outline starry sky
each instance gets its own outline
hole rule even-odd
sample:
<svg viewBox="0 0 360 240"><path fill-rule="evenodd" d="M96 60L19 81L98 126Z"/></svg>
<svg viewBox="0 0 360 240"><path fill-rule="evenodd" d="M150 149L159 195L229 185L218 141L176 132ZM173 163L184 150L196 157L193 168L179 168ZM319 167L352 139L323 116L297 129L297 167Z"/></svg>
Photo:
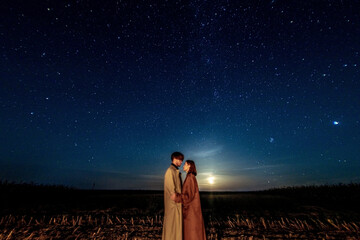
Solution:
<svg viewBox="0 0 360 240"><path fill-rule="evenodd" d="M19 182L32 182L42 184L60 184L86 189L143 189L162 190L163 176L170 163L171 152L179 151L197 164L200 191L245 191L287 186L360 182L360 5L359 1L333 0L288 1L272 0L257 1L193 0L170 1L136 0L115 1L75 0L15 0L0 2L0 179Z"/></svg>

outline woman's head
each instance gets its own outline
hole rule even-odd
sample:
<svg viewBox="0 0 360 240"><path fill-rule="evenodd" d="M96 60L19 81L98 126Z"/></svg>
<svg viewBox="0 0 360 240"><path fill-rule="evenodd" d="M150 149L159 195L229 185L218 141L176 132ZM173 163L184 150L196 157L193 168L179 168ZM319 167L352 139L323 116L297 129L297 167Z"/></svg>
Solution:
<svg viewBox="0 0 360 240"><path fill-rule="evenodd" d="M196 167L194 161L190 160L186 160L186 161L183 168L185 172L186 171L188 173L193 173L196 177L197 173Z"/></svg>

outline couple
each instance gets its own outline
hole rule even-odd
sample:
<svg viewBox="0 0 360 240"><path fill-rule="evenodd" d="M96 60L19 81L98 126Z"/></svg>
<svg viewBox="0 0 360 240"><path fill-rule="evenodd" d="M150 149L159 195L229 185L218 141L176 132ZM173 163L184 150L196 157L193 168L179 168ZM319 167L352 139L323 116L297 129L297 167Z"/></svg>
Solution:
<svg viewBox="0 0 360 240"><path fill-rule="evenodd" d="M179 167L181 166L185 156L179 152L174 152L171 156L172 163L165 173L164 188L164 220L163 225L162 240L205 240L206 238L204 223L201 208L199 191L196 176L197 174L195 164L192 160L186 160L183 169L187 174L183 185L182 183L181 174L179 171Z"/></svg>

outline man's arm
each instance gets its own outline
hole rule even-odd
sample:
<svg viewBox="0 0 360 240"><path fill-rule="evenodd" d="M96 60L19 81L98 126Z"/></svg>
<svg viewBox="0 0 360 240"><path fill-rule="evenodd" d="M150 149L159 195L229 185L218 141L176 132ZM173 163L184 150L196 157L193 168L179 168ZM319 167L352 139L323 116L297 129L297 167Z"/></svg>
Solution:
<svg viewBox="0 0 360 240"><path fill-rule="evenodd" d="M173 174L171 170L168 170L165 175L165 186L166 192L167 190L170 194L171 195L175 193L176 193L175 179Z"/></svg>

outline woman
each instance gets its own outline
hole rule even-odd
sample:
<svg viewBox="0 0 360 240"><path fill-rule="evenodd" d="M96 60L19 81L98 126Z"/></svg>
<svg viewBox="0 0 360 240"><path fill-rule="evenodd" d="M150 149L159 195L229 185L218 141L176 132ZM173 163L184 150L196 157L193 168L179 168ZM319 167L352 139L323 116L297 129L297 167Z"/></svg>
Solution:
<svg viewBox="0 0 360 240"><path fill-rule="evenodd" d="M183 169L187 174L186 178L183 185L181 194L173 194L170 198L176 202L182 202L183 220L183 240L206 240L205 228L201 209L200 198L198 186L196 178L197 173L195 163L191 160L187 160L184 165Z"/></svg>

